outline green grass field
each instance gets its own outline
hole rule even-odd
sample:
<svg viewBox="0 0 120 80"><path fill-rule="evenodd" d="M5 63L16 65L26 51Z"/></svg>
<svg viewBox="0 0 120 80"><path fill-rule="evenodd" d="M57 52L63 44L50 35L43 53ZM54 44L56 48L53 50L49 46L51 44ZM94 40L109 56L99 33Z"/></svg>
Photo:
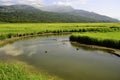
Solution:
<svg viewBox="0 0 120 80"><path fill-rule="evenodd" d="M40 77L36 77L29 75L31 74L26 74L25 70L24 70L23 66L15 64L12 64L0 63L0 80L29 80L27 79L32 80L36 80L34 79L39 80ZM42 78L42 77L41 76L41 78Z"/></svg>
<svg viewBox="0 0 120 80"><path fill-rule="evenodd" d="M0 65L0 80L62 80L54 76L51 76L48 74L43 73L45 72L41 73L34 71L34 70L33 66L32 68L25 64L21 63L15 63L17 64L9 63L5 63L1 62Z"/></svg>
<svg viewBox="0 0 120 80"><path fill-rule="evenodd" d="M120 31L120 23L22 23L24 24L18 23L1 23L0 26L0 40L3 40L9 38L18 37L31 35L35 35L47 33L56 33L71 32L107 32Z"/></svg>
<svg viewBox="0 0 120 80"><path fill-rule="evenodd" d="M107 47L116 48L120 49L120 32L103 32L105 33L101 32L88 32L84 33L76 33L71 35L70 38L71 41L76 41L82 43L93 45L98 45Z"/></svg>

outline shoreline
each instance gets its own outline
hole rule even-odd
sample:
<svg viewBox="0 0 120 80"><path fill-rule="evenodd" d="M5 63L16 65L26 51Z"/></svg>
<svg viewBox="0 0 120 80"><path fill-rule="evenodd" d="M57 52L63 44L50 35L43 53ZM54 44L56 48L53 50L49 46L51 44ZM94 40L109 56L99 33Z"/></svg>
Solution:
<svg viewBox="0 0 120 80"><path fill-rule="evenodd" d="M79 47L90 48L92 51L92 49L95 50L100 50L105 51L113 55L115 55L119 57L120 57L120 50L118 49L106 47L97 45L92 45L80 43L76 41L71 41L71 45L72 44Z"/></svg>
<svg viewBox="0 0 120 80"><path fill-rule="evenodd" d="M100 50L107 51L107 52L115 55L120 57L120 50L115 48L106 47L97 45L93 45L81 43L76 41L70 41L72 45L73 44L77 46L88 48L96 50ZM22 39L35 37L44 36L57 35L64 35L71 34L71 32L65 32L63 33L46 33L35 35L29 35L25 36L17 37L10 38L3 40L0 41L0 47L1 47L7 44L12 43L15 41Z"/></svg>
<svg viewBox="0 0 120 80"><path fill-rule="evenodd" d="M13 61L13 63L10 63L9 61L6 62L6 61L4 61L4 59L2 61L0 61L0 66L4 66L4 63L6 65L9 66L9 69L12 70L15 67L18 66L18 67L21 66L21 68L23 67L24 68L24 71L26 73L26 75L28 75L28 77L33 76L33 78L35 78L36 79L39 78L40 80L43 80L46 79L46 80L63 80L63 79L53 74L48 73L47 71L41 70L39 68L40 72L38 72L38 70L34 67L26 63L25 63L21 61L21 62L18 61L14 61L14 59L11 59ZM27 36L21 36L21 37L12 37L12 38L10 38L0 41L0 47L2 47L10 43L12 43L18 40L21 40L21 39L33 38L33 37L52 36L52 35L68 35L69 34L72 34L68 32L65 32L65 33L43 33L43 34L38 34L38 35L27 35ZM14 63L20 63L17 65L17 64L14 65ZM4 69L5 72L6 68ZM15 66L13 67L13 65ZM3 74L0 74L3 75ZM40 75L40 78L39 78ZM12 67L11 66L12 65ZM31 70L33 70L31 71ZM29 75L31 75L29 76ZM21 69L20 69L21 70Z"/></svg>
<svg viewBox="0 0 120 80"><path fill-rule="evenodd" d="M46 33L33 35L30 35L18 37L14 37L3 40L0 40L0 47L10 43L14 43L12 42L22 39L34 37L44 36L55 35L66 35L64 34L68 35L66 34L71 34L71 32L66 32L62 33Z"/></svg>

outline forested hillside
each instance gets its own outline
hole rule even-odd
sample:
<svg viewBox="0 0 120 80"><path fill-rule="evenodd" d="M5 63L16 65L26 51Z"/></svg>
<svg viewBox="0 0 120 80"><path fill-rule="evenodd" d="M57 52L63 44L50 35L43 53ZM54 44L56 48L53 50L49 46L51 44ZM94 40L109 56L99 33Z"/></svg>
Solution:
<svg viewBox="0 0 120 80"><path fill-rule="evenodd" d="M74 15L66 13L61 13L51 12L43 11L34 7L26 5L14 5L10 6L0 6L0 22L5 22L14 23L18 22L18 23L20 22L21 23L25 22L23 23L30 22L35 22L33 23L40 22L117 22L117 20L112 20L114 21L110 20L99 20L83 16L78 15Z"/></svg>

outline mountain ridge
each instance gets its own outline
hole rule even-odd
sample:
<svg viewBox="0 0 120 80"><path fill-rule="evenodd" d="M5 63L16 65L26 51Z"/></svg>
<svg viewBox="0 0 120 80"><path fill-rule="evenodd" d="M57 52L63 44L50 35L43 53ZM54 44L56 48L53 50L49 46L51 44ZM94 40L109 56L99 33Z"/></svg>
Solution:
<svg viewBox="0 0 120 80"><path fill-rule="evenodd" d="M60 12L47 11L44 9L37 8L29 5L12 5L10 6L0 6L0 22L8 22L12 23L21 22L19 23L23 22L21 23L28 22L39 22L37 23L42 22L119 22L117 21L119 20L110 18L110 20L101 20L95 19L88 17L74 14L68 13L74 10L72 7L63 8L65 7L64 6L61 8L65 10L61 10L64 12ZM56 7L58 10L59 11L61 11L58 8ZM67 9L69 8L69 10Z"/></svg>
<svg viewBox="0 0 120 80"><path fill-rule="evenodd" d="M67 13L67 14L71 14L71 15L77 15L77 16L87 17L87 18L91 18L96 20L97 19L101 21L103 20L104 21L104 20L111 20L112 21L112 20L118 20L114 18L111 18L112 17L106 16L106 15L102 15L94 12L86 11L86 10L74 9L74 8L72 8L71 6L58 6L58 5L54 5L54 6L45 6L46 7L40 10L43 10L43 11L49 11L49 12L57 12L57 13ZM68 10L67 10L68 7ZM46 8L47 7L47 8Z"/></svg>

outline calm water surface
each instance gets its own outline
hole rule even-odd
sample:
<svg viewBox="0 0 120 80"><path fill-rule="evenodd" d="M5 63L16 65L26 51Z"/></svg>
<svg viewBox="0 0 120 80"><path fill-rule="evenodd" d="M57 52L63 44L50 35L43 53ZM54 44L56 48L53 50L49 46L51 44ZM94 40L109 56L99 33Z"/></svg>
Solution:
<svg viewBox="0 0 120 80"><path fill-rule="evenodd" d="M120 57L113 55L110 54L106 52L101 51L97 51L87 50L83 48L73 46L69 41L69 36L65 35L63 36L52 36L40 37L28 39L26 39L14 42L13 44L9 44L1 48L0 49L0 56L2 60L6 60L9 59L9 56L18 60L23 61L31 65L35 66L38 70L41 69L45 70L46 71L51 74L53 74L65 80L120 80Z"/></svg>

